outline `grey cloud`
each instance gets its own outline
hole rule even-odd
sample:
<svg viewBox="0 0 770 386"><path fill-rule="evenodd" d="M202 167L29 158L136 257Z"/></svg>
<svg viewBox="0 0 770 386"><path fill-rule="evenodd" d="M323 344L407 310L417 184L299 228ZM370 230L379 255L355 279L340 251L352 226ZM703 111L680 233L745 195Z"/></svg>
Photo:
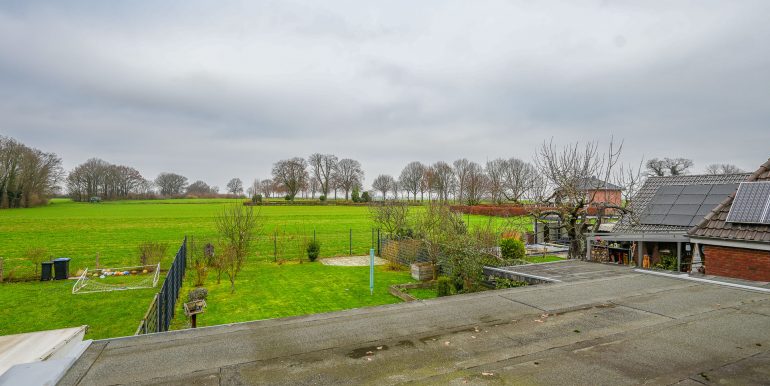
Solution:
<svg viewBox="0 0 770 386"><path fill-rule="evenodd" d="M374 4L351 1L323 2L179 2L171 3L11 2L0 7L0 132L62 155L68 168L92 156L134 165L150 176L169 169L222 187L230 177L266 177L274 160L321 151L359 159L370 178L381 173L396 174L409 160L437 161L465 157L479 161L502 156L531 157L535 145L553 136L558 142L605 140L611 135L626 140L626 159L632 163L642 157L687 156L703 167L712 162L731 162L750 170L768 157L770 95L768 2L574 2L391 2Z"/></svg>

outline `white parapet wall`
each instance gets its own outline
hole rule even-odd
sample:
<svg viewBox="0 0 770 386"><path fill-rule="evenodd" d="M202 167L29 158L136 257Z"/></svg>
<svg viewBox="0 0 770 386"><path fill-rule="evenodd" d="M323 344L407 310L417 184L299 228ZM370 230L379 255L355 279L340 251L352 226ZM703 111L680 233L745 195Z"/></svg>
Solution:
<svg viewBox="0 0 770 386"><path fill-rule="evenodd" d="M17 385L54 384L61 378L72 363L78 358L91 342L83 340L88 326L26 333L4 336L0 336L0 386L9 385Z"/></svg>

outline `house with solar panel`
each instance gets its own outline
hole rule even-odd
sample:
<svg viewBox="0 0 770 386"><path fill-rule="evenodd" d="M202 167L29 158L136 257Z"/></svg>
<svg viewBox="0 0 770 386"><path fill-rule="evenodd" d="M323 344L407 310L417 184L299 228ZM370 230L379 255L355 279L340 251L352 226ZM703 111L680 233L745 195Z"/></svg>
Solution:
<svg viewBox="0 0 770 386"><path fill-rule="evenodd" d="M623 214L611 233L590 235L587 239L587 256L589 260L620 263L646 268L664 269L679 272L690 272L693 268L693 259L697 268L700 257L698 248L691 240L690 230L695 226L701 224L714 208L729 199L738 188L740 183L748 181L753 174L747 173L718 175L685 175L656 177L649 177L629 205L631 213Z"/></svg>
<svg viewBox="0 0 770 386"><path fill-rule="evenodd" d="M691 243L701 247L706 274L759 281L770 281L770 159L740 184L736 192L718 205L693 227L687 232Z"/></svg>

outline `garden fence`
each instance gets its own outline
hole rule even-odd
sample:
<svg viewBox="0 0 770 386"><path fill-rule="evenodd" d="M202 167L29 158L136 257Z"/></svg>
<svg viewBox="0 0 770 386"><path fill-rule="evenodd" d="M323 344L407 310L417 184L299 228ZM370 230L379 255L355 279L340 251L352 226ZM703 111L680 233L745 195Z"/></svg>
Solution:
<svg viewBox="0 0 770 386"><path fill-rule="evenodd" d="M328 232L317 232L313 230L302 231L290 230L276 230L267 232L256 239L255 246L259 256L263 259L273 261L283 261L307 258L307 244L314 240L321 244L321 257L346 256L368 256L371 248L378 249L380 232L374 228L350 228L342 231Z"/></svg>
<svg viewBox="0 0 770 386"><path fill-rule="evenodd" d="M135 335L168 331L171 321L174 317L176 304L183 281L187 265L187 238L185 237L182 244L179 249L166 276L160 291L155 296L137 330Z"/></svg>

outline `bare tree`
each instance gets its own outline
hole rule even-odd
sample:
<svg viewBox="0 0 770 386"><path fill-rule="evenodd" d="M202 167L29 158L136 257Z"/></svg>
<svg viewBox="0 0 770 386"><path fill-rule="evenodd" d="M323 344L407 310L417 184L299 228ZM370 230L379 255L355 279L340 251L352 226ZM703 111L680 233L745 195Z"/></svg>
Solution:
<svg viewBox="0 0 770 386"><path fill-rule="evenodd" d="M692 160L684 158L666 158L662 159L654 158L647 161L646 167L647 165L648 174L652 176L680 175L687 174L688 171L694 164Z"/></svg>
<svg viewBox="0 0 770 386"><path fill-rule="evenodd" d="M260 190L264 197L267 198L271 197L274 190L274 182L270 179L265 179L260 182Z"/></svg>
<svg viewBox="0 0 770 386"><path fill-rule="evenodd" d="M505 197L504 194L505 171L507 167L506 160L499 158L491 161L487 161L485 170L488 180L489 193L493 201L497 203L502 203Z"/></svg>
<svg viewBox="0 0 770 386"><path fill-rule="evenodd" d="M272 172L274 181L280 183L282 187L286 189L287 196L290 200L294 200L295 197L302 188L308 178L307 167L307 163L303 158L295 157L294 158L280 161L274 164Z"/></svg>
<svg viewBox="0 0 770 386"><path fill-rule="evenodd" d="M155 179L155 183L158 187L161 195L166 196L181 195L184 191L187 186L187 178L183 176L173 173L162 173Z"/></svg>
<svg viewBox="0 0 770 386"><path fill-rule="evenodd" d="M191 184L187 187L186 191L188 195L205 195L213 193L211 187L205 182L201 180L197 180Z"/></svg>
<svg viewBox="0 0 770 386"><path fill-rule="evenodd" d="M706 174L729 174L744 173L745 171L735 165L726 163L719 164L712 164L706 167Z"/></svg>
<svg viewBox="0 0 770 386"><path fill-rule="evenodd" d="M370 214L374 223L387 234L391 236L400 237L407 236L409 215L409 208L406 202L390 201L376 202L369 205Z"/></svg>
<svg viewBox="0 0 770 386"><path fill-rule="evenodd" d="M406 191L408 196L409 192L413 195L413 199L416 201L417 193L420 189L425 168L423 164L417 161L413 161L406 165L406 166L402 171L399 178L399 183L402 189Z"/></svg>
<svg viewBox="0 0 770 386"><path fill-rule="evenodd" d="M457 185L456 200L459 202L463 202L465 193L467 188L467 176L470 166L472 162L465 158L464 158L453 161L453 170L456 177Z"/></svg>
<svg viewBox="0 0 770 386"><path fill-rule="evenodd" d="M251 185L247 190L247 194L251 197L255 196L255 195L259 194L260 190L260 182L258 179L254 179Z"/></svg>
<svg viewBox="0 0 770 386"><path fill-rule="evenodd" d="M61 159L53 153L46 153L34 148L30 148L11 138L0 136L0 208L11 208L28 207L46 202L48 196L56 190L56 185L62 176Z"/></svg>
<svg viewBox="0 0 770 386"><path fill-rule="evenodd" d="M588 210L593 201L593 197L588 197L583 188L584 181L600 175L605 181L609 179L618 160L622 149L622 144L617 148L610 142L606 154L601 154L597 143L588 143L582 146L578 143L571 144L559 149L551 141L543 143L536 156L536 165L541 175L554 187L553 204L557 208L534 214L538 216L549 214L559 217L570 240L569 258L581 258L585 256L585 234L590 230L596 231L603 221L605 210L611 208L624 211L624 208L605 203L594 203L598 212L595 220L588 220Z"/></svg>
<svg viewBox="0 0 770 386"><path fill-rule="evenodd" d="M486 192L487 192L488 179L482 167L478 164L474 162L470 162L464 170L464 181L462 190L461 190L464 201L467 205L478 205Z"/></svg>
<svg viewBox="0 0 770 386"><path fill-rule="evenodd" d="M535 167L529 163L516 158L510 158L503 163L501 180L502 184L501 189L502 196L506 199L515 203L519 203L526 193L531 187L533 179L538 175Z"/></svg>
<svg viewBox="0 0 770 386"><path fill-rule="evenodd" d="M363 183L364 175L361 165L358 161L351 159L341 159L338 163L334 173L334 180L337 186L345 192L345 199L348 199L350 191L355 187L361 188Z"/></svg>
<svg viewBox="0 0 770 386"><path fill-rule="evenodd" d="M328 196L331 181L339 160L335 155L314 153L308 159L310 166L312 169L314 179L319 183L321 192L324 196Z"/></svg>
<svg viewBox="0 0 770 386"><path fill-rule="evenodd" d="M219 252L224 254L223 262L225 267L224 270L228 276L231 286L231 293L235 293L235 280L243 265L247 257L251 243L262 225L262 219L259 211L255 212L253 207L237 204L225 206L216 219L216 228L221 238L224 251Z"/></svg>
<svg viewBox="0 0 770 386"><path fill-rule="evenodd" d="M387 199L387 192L392 190L393 186L395 183L393 176L381 174L375 178L372 184L372 188L382 194L383 200Z"/></svg>
<svg viewBox="0 0 770 386"><path fill-rule="evenodd" d="M243 184L240 178L232 178L227 184L226 186L228 190L228 193L235 195L242 195L243 191Z"/></svg>
<svg viewBox="0 0 770 386"><path fill-rule="evenodd" d="M430 183L432 190L437 193L439 201L445 202L449 200L450 193L455 189L456 183L454 172L451 166L445 162L441 161L438 161L431 166L431 176Z"/></svg>
<svg viewBox="0 0 770 386"><path fill-rule="evenodd" d="M643 158L637 166L629 165L620 165L614 177L615 183L622 188L623 206L628 208L644 182L644 176L642 167L644 164Z"/></svg>

